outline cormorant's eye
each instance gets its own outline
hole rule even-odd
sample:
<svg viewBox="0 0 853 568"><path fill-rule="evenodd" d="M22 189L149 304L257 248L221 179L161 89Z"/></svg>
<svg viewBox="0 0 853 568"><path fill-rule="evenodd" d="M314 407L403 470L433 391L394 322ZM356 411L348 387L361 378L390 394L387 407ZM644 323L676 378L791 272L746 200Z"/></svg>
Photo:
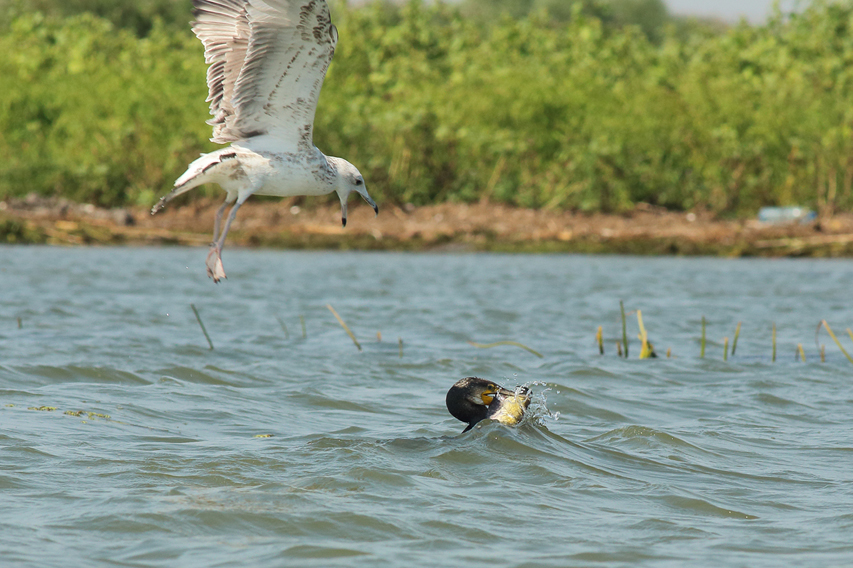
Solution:
<svg viewBox="0 0 853 568"><path fill-rule="evenodd" d="M358 177L355 181L355 185L359 186L363 184L363 180L359 178Z"/></svg>

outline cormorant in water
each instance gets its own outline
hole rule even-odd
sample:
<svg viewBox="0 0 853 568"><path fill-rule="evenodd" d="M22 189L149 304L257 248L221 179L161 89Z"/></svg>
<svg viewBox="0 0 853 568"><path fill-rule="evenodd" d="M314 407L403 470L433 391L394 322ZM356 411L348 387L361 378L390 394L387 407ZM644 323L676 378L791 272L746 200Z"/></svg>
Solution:
<svg viewBox="0 0 853 568"><path fill-rule="evenodd" d="M463 433L471 429L476 423L487 418L494 420L507 425L514 425L520 422L530 402L529 389L522 387L518 393L504 388L491 381L475 377L467 377L460 380L451 387L446 396L446 404L450 414L459 420L468 424Z"/></svg>

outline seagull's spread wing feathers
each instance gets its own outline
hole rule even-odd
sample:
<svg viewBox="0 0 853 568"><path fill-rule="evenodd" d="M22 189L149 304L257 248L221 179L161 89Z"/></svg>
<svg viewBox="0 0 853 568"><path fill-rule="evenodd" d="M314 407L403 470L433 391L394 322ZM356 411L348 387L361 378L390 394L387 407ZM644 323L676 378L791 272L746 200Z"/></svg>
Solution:
<svg viewBox="0 0 853 568"><path fill-rule="evenodd" d="M205 61L209 66L207 73L207 81L209 92L210 111L214 118L208 121L214 128L213 141L223 143L239 138L227 133L228 122L233 122L235 113L232 100L236 81L244 62L250 39L250 29L247 11L248 5L245 0L196 0L194 4L194 15L196 19L192 26L193 33L202 41L205 51Z"/></svg>
<svg viewBox="0 0 853 568"><path fill-rule="evenodd" d="M213 117L209 122L214 128L212 142L225 143L269 133L295 149L311 148L313 136L313 121L321 87L336 46L338 33L331 21L326 0L194 0L196 20L192 29L204 45L206 62L210 65L207 76L210 110Z"/></svg>

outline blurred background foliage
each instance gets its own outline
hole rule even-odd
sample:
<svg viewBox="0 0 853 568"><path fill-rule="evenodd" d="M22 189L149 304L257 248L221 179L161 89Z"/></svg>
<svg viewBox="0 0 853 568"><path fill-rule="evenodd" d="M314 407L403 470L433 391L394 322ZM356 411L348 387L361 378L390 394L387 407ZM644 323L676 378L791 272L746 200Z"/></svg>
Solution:
<svg viewBox="0 0 853 568"><path fill-rule="evenodd" d="M466 0L460 4L334 4L334 17L341 39L320 100L314 142L327 154L343 156L361 169L375 198L387 203L491 200L520 206L618 212L643 202L678 210L703 208L722 215L751 215L762 205L808 204L825 212L853 206L853 1L816 0L795 16L778 13L761 27L671 18L660 0ZM141 0L124 3L105 0L0 0L0 83L0 199L34 192L111 206L154 203L200 152L211 151L202 45L189 32L190 0Z"/></svg>

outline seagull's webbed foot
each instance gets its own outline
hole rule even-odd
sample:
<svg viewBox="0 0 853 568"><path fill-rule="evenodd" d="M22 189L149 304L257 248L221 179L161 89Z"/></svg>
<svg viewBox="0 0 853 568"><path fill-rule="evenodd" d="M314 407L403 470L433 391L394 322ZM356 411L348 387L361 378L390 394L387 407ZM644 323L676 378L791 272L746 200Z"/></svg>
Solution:
<svg viewBox="0 0 853 568"><path fill-rule="evenodd" d="M218 283L220 279L226 278L226 276L221 258L221 250L217 244L218 243L212 243L209 253L206 260L207 275L213 279L214 283Z"/></svg>

